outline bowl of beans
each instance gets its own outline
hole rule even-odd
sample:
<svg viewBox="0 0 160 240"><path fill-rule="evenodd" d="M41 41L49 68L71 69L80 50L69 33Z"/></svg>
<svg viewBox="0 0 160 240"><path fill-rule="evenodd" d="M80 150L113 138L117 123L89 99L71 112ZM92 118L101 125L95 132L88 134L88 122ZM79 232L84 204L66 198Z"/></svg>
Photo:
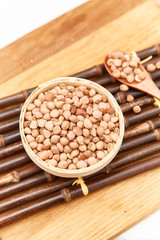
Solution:
<svg viewBox="0 0 160 240"><path fill-rule="evenodd" d="M34 163L44 170L54 175L64 177L80 177L92 174L100 170L110 163L119 151L122 143L124 132L124 118L122 113L120 107L110 92L98 84L88 80L72 77L62 77L53 79L37 87L27 99L24 104L20 116L20 132L23 145L28 155Z"/></svg>

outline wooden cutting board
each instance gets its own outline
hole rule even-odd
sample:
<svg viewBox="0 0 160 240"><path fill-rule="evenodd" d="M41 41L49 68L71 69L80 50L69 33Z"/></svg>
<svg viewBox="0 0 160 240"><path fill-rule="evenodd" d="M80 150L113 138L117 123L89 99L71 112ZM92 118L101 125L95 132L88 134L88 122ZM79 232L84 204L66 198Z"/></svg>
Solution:
<svg viewBox="0 0 160 240"><path fill-rule="evenodd" d="M160 42L160 33L159 29L160 15L160 9L156 5L156 1L150 0L129 0L114 1L92 0L57 19L45 25L21 38L8 46L0 50L0 97L8 95L24 89L33 87L52 78L62 76L66 76L87 68L98 63L102 63L107 52L116 49L123 49L128 51L144 49L156 43ZM58 205L44 210L25 219L13 224L0 229L0 237L3 240L39 240L43 239L48 240L52 239L57 240L102 240L113 239L118 235L125 231L155 211L160 208L160 168L152 171L145 173L101 190L67 204Z"/></svg>

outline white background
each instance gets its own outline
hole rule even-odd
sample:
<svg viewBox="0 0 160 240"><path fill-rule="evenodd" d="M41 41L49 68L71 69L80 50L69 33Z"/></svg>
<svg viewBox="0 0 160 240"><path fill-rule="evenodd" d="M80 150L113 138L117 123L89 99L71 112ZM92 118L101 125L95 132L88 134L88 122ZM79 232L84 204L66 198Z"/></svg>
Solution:
<svg viewBox="0 0 160 240"><path fill-rule="evenodd" d="M70 1L64 0L30 0L0 0L0 48L1 48L16 40L18 38L48 22L83 3L87 0L68 0ZM154 214L128 231L123 234L117 239L138 240L160 240L160 210ZM105 238L101 240L106 240Z"/></svg>

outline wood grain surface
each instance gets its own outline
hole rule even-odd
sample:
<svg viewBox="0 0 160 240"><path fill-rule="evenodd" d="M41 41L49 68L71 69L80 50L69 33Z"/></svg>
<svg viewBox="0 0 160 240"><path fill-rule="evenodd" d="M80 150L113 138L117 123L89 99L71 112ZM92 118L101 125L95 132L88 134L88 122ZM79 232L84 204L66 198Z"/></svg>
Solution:
<svg viewBox="0 0 160 240"><path fill-rule="evenodd" d="M156 2L152 0L133 0L129 1L125 0L120 1L112 0L105 1L99 0L92 0L57 19L28 34L10 45L0 50L0 97L6 96L21 90L33 87L50 79L55 77L66 76L87 68L93 65L103 62L107 52L114 49L123 49L128 51L144 49L144 48L160 42L160 31L159 27L160 17L160 8L156 7ZM103 240L112 239L137 223L153 212L160 208L160 169L157 169L111 186L67 204L58 205L44 210L18 222L0 229L0 237L4 240L32 240L49 239L62 240L66 239L71 240Z"/></svg>

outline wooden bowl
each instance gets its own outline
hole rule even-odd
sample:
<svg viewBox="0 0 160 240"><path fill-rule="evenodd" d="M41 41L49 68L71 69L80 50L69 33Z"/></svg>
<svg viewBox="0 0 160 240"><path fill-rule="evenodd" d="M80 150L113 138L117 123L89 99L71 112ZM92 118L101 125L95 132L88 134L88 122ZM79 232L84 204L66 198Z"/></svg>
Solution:
<svg viewBox="0 0 160 240"><path fill-rule="evenodd" d="M98 84L91 81L80 78L70 77L63 77L61 78L56 78L46 82L35 89L32 93L27 99L24 104L20 115L20 132L23 145L28 155L32 160L32 161L45 171L57 176L71 178L80 177L92 174L100 170L110 163L114 157L115 157L119 150L121 146L123 138L124 132L124 118L121 110L120 107L115 99L110 92ZM119 137L114 147L108 155L103 159L94 165L87 167L83 169L74 170L62 169L50 165L39 158L32 150L26 140L26 138L24 132L24 118L28 104L32 103L34 100L40 93L50 89L60 84L61 83L65 83L69 85L78 86L85 86L89 88L94 88L97 92L106 96L108 100L111 105L115 110L116 114L119 115L119 126L120 132Z"/></svg>

